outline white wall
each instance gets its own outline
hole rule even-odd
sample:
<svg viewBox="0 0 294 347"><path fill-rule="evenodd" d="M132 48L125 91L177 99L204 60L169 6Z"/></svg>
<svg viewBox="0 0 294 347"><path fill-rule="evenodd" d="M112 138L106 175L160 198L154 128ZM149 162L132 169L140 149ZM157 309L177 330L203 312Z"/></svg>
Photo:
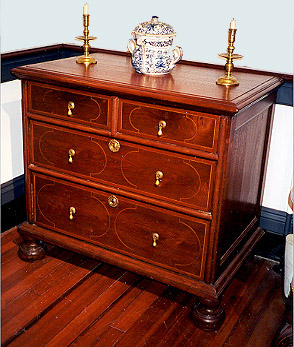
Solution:
<svg viewBox="0 0 294 347"><path fill-rule="evenodd" d="M218 0L195 1L189 0L171 0L167 1L149 0L144 2L136 0L49 0L45 1L35 0L1 0L1 16L2 52L57 43L74 43L76 36L82 34L82 8L85 2L89 2L90 18L90 34L99 38L92 43L94 47L122 50L126 50L126 45L132 31L137 24L150 19L152 15L158 15L161 21L171 24L177 32L175 43L184 49L184 59L216 63L223 62L217 58L217 54L226 51L227 41L227 31L230 21L234 16L237 21L236 53L244 55L244 59L236 64L264 70L293 73L293 22L294 0L236 0L232 1Z"/></svg>
<svg viewBox="0 0 294 347"><path fill-rule="evenodd" d="M282 211L291 212L287 207L288 203L288 195L290 190L293 170L293 107L281 105L276 105L270 149L269 156L263 201L263 206Z"/></svg>
<svg viewBox="0 0 294 347"><path fill-rule="evenodd" d="M24 171L23 162L23 147L21 105L21 88L19 79L9 82L1 83L1 184L9 181L18 176L22 175Z"/></svg>

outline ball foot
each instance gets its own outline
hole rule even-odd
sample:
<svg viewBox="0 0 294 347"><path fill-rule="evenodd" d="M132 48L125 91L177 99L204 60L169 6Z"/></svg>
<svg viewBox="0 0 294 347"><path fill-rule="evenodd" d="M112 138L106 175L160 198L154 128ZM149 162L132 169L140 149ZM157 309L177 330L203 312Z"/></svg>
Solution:
<svg viewBox="0 0 294 347"><path fill-rule="evenodd" d="M19 246L18 256L23 260L28 262L32 262L43 259L45 257L46 253L45 248L44 250L44 245L35 240L24 240L26 241Z"/></svg>
<svg viewBox="0 0 294 347"><path fill-rule="evenodd" d="M214 301L207 299L199 298L199 301L196 302L191 312L191 316L196 326L200 329L204 331L216 331L220 328L224 321L225 315L224 310L220 306L219 301Z"/></svg>

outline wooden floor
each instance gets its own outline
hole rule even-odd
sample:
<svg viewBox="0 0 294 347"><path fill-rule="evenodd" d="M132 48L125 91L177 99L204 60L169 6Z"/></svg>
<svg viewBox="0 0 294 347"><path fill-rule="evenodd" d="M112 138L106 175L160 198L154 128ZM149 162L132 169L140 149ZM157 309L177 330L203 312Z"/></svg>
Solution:
<svg viewBox="0 0 294 347"><path fill-rule="evenodd" d="M43 346L131 346L214 346L247 346L262 347L269 346L283 318L284 308L282 297L280 276L272 270L274 262L256 257L252 258L241 268L236 277L227 289L223 298L223 306L226 312L225 322L218 332L205 333L196 328L189 318L189 311L195 299L192 295L127 271L54 247L49 248L47 257L37 263L26 263L18 258L17 253L20 238L15 228L2 234L2 346L38 347Z"/></svg>

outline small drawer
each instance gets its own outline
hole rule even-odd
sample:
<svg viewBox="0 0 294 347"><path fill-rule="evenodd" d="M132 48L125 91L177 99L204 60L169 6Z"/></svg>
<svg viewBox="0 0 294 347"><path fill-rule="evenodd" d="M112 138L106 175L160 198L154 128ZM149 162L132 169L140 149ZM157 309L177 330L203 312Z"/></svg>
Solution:
<svg viewBox="0 0 294 347"><path fill-rule="evenodd" d="M88 180L97 181L149 197L205 211L210 211L213 191L213 185L216 162L199 158L177 154L138 145L101 136L88 134L72 130L66 130L59 127L30 120L30 132L32 139L31 154L30 159L31 163L61 172L75 175ZM113 143L117 144L117 148L113 148Z"/></svg>
<svg viewBox="0 0 294 347"><path fill-rule="evenodd" d="M192 218L131 200L120 196L115 196L105 192L59 180L36 174L33 179L35 192L35 224L49 228L61 233L73 236L79 239L85 240L111 250L139 260L199 278L203 277L207 243L210 222L196 218Z"/></svg>
<svg viewBox="0 0 294 347"><path fill-rule="evenodd" d="M28 111L34 113L65 119L72 122L76 122L105 129L110 129L110 97L71 90L64 88L51 86L35 83L29 83L29 98Z"/></svg>
<svg viewBox="0 0 294 347"><path fill-rule="evenodd" d="M118 132L144 138L152 139L157 141L164 142L197 149L210 152L217 152L217 142L219 130L219 117L204 113L180 109L176 109L123 100L120 101L119 124Z"/></svg>

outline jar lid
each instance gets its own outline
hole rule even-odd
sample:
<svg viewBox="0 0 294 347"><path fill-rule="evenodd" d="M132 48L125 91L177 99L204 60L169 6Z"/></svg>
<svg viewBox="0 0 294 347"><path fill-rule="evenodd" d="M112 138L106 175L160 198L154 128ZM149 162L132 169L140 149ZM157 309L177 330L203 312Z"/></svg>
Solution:
<svg viewBox="0 0 294 347"><path fill-rule="evenodd" d="M135 27L134 32L139 34L156 35L170 35L175 36L176 34L172 26L162 22L159 22L159 18L156 16L152 16L151 20L150 21L141 23Z"/></svg>

